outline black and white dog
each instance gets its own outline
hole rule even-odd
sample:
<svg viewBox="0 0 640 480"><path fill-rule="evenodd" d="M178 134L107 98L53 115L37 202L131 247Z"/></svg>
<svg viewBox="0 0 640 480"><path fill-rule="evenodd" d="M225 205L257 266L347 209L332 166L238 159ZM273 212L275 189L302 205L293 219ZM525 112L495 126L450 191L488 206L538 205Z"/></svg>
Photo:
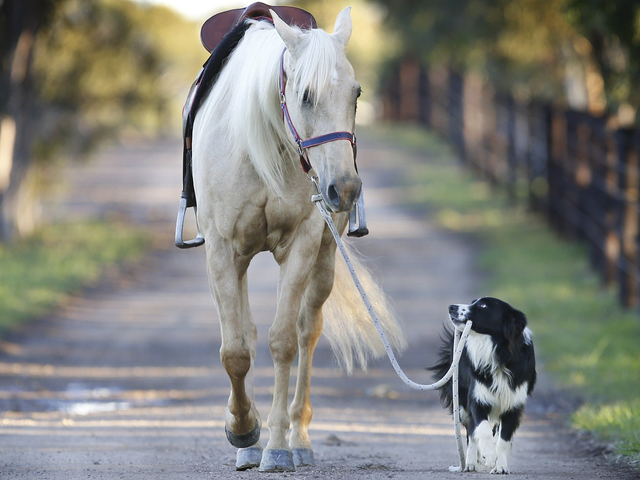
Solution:
<svg viewBox="0 0 640 480"><path fill-rule="evenodd" d="M474 301L471 305L450 305L449 316L455 327L461 330L468 320L472 321L471 331L459 364L459 402L461 409L461 422L466 426L468 446L465 471L474 471L480 461L490 468L492 473L504 474L509 473L507 462L513 436L520 423L527 397L532 393L536 379L535 358L531 332L524 314L503 301L487 296ZM431 368L435 379L442 379L452 363L453 349L453 332L447 329L438 364ZM441 403L452 412L452 380L440 390Z"/></svg>

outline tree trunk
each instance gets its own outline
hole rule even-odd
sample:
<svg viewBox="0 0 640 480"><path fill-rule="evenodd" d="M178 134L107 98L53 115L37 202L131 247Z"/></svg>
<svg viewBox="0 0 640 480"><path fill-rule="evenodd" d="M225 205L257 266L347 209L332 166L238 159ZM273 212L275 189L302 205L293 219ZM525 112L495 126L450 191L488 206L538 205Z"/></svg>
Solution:
<svg viewBox="0 0 640 480"><path fill-rule="evenodd" d="M0 118L0 241L8 242L15 238L20 187L29 170L31 158L30 146L33 132L30 126L32 118L31 70L36 33L43 14L43 4L37 0L5 0L4 13L8 13L8 60L9 69L5 74L8 87L8 97L4 114Z"/></svg>

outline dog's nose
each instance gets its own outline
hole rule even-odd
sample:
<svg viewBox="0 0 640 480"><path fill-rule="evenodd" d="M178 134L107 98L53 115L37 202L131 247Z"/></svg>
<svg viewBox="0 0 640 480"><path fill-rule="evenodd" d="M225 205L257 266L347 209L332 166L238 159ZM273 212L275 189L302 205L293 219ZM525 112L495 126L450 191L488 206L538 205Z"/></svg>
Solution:
<svg viewBox="0 0 640 480"><path fill-rule="evenodd" d="M455 313L457 310L457 305L450 305L449 308L449 312L451 313Z"/></svg>

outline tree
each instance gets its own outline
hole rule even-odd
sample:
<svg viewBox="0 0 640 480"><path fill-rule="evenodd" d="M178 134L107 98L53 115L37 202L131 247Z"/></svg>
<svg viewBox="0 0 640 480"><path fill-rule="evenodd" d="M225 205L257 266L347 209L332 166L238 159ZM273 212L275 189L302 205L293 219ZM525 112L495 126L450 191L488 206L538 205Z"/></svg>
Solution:
<svg viewBox="0 0 640 480"><path fill-rule="evenodd" d="M420 0L371 0L387 8L387 18L402 40L402 56L417 58L428 63L445 63L459 70L475 69L483 74L499 89L551 100L571 100L568 86L575 77L584 90L584 108L601 114L605 109L614 114L620 104L626 103L637 109L640 103L640 3L636 0L437 0L425 2Z"/></svg>
<svg viewBox="0 0 640 480"><path fill-rule="evenodd" d="M603 78L607 103L613 111L625 103L637 110L640 105L640 3L636 0L618 0L614 2L603 0L569 0L566 7L566 12L570 22L590 43L590 54L595 61Z"/></svg>
<svg viewBox="0 0 640 480"><path fill-rule="evenodd" d="M63 151L83 155L127 128L146 134L154 134L165 128L169 105L165 73L172 68L160 35L147 25L152 22L158 29L159 18L165 30L177 25L183 31L193 27L165 8L142 6L126 0L0 0L0 240L7 241L24 232L25 206L29 200L24 194L27 184L25 180L38 164L53 162ZM188 43L191 48L196 43L197 34L193 32L193 41ZM194 77L198 70L195 66L189 77Z"/></svg>
<svg viewBox="0 0 640 480"><path fill-rule="evenodd" d="M33 134L30 112L32 108L33 96L32 68L35 42L41 27L49 21L54 10L61 1L53 0L0 0L0 239L6 239L12 236L15 221L14 214L19 188L27 173L30 161L30 141Z"/></svg>

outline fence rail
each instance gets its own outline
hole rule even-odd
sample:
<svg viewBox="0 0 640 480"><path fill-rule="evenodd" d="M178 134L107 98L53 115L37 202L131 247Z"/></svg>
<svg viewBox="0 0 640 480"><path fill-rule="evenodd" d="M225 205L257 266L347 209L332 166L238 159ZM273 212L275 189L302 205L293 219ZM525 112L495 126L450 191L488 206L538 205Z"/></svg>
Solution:
<svg viewBox="0 0 640 480"><path fill-rule="evenodd" d="M582 241L588 245L591 264L599 273L605 285L617 284L621 304L627 307L639 306L640 247L639 240L640 132L632 129L615 129L608 126L607 118L541 103L522 103L507 95L496 93L493 88L474 75L460 75L444 67L427 68L415 61L408 60L402 63L390 79L383 96L383 115L385 120L418 122L446 137L459 152L465 163L492 184L503 186L514 203L524 198L531 209L545 213L552 228L568 239Z"/></svg>

